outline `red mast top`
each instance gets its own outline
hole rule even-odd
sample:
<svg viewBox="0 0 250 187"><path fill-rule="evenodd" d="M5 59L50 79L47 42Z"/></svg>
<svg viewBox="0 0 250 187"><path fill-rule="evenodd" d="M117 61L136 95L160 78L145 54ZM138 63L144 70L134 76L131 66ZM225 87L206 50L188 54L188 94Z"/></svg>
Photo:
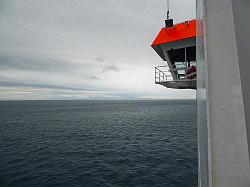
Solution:
<svg viewBox="0 0 250 187"><path fill-rule="evenodd" d="M151 46L153 47L154 46L166 43L174 42L180 40L196 37L196 20L191 20L189 21L177 24L172 27L162 28L161 30L155 39Z"/></svg>

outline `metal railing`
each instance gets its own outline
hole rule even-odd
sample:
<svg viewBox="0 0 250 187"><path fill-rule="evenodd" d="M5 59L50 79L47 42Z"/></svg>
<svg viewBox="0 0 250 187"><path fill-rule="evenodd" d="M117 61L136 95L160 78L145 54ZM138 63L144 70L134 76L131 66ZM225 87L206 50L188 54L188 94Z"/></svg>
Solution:
<svg viewBox="0 0 250 187"><path fill-rule="evenodd" d="M179 63L175 63L175 65L172 65L170 69L168 65L163 66L159 66L155 67L155 83L162 83L170 81L176 81L174 82L183 81L190 81L190 79L188 79L187 71L190 66L196 66L196 62L190 62L189 65L187 63L177 62ZM173 78L171 73L175 71L177 71L177 77ZM189 67L186 66L188 65ZM180 73L181 72L183 73Z"/></svg>
<svg viewBox="0 0 250 187"><path fill-rule="evenodd" d="M168 69L172 69L172 71L179 71L183 70L186 71L189 67L194 66L196 66L196 62L194 61L190 62L189 61L189 65L188 62L175 62L175 64L170 66L171 68Z"/></svg>
<svg viewBox="0 0 250 187"><path fill-rule="evenodd" d="M155 67L155 83L160 83L169 81L173 80L171 75L169 71L169 67L167 66L159 66Z"/></svg>

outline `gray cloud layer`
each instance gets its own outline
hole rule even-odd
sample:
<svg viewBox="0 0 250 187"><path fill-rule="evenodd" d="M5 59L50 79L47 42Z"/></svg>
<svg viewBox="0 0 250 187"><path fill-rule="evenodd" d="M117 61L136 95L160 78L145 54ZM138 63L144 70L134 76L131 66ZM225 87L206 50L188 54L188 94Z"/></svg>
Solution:
<svg viewBox="0 0 250 187"><path fill-rule="evenodd" d="M17 91L22 87L27 91L32 88L36 88L37 94L33 93L35 98L57 98L56 94L52 94L52 89L73 90L77 89L84 90L110 90L110 92L94 95L94 97L109 98L132 98L144 97L175 98L183 98L187 95L194 96L194 91L182 91L170 90L154 85L153 76L153 67L164 63L149 46L164 23L165 7L166 0L135 0L131 1L123 0L45 0L40 1L28 0L0 1L0 98L9 99L8 94L14 96L10 98L25 98ZM195 17L195 0L176 0L171 2L171 14L177 22ZM41 94L37 89L50 89L49 94ZM81 98L81 94L73 94L71 98ZM84 98L91 97L92 92L88 95L84 94ZM12 88L8 93L5 87ZM27 97L33 98L31 92ZM5 90L2 96L1 90Z"/></svg>
<svg viewBox="0 0 250 187"><path fill-rule="evenodd" d="M45 56L39 57L22 56L10 55L12 54L6 55L4 54L0 56L0 69L3 70L15 69L29 71L36 71L49 72L68 71L79 68L79 64L68 63L58 59L55 59L48 57Z"/></svg>

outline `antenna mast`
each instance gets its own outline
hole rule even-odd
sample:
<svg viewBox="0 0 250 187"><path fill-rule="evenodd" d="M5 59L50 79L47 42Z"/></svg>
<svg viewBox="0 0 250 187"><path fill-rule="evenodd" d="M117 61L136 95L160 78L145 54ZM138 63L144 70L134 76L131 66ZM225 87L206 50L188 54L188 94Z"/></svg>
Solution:
<svg viewBox="0 0 250 187"><path fill-rule="evenodd" d="M169 0L167 0L167 19L165 21L165 26L168 27L173 27L173 19L169 19L169 13L170 15L169 6Z"/></svg>
<svg viewBox="0 0 250 187"><path fill-rule="evenodd" d="M169 12L170 14L169 9L169 0L167 0L167 21L169 18Z"/></svg>

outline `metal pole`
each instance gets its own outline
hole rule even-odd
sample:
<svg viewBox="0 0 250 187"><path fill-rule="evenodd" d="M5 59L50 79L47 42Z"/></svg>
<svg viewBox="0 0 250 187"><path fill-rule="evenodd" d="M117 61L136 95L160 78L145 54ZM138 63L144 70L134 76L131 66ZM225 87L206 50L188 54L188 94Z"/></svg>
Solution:
<svg viewBox="0 0 250 187"><path fill-rule="evenodd" d="M167 19L169 19L169 0L167 0Z"/></svg>
<svg viewBox="0 0 250 187"><path fill-rule="evenodd" d="M185 78L187 75L187 55L186 46L185 48L185 67L186 65L185 70Z"/></svg>
<svg viewBox="0 0 250 187"><path fill-rule="evenodd" d="M155 68L155 84L156 82L156 66Z"/></svg>

